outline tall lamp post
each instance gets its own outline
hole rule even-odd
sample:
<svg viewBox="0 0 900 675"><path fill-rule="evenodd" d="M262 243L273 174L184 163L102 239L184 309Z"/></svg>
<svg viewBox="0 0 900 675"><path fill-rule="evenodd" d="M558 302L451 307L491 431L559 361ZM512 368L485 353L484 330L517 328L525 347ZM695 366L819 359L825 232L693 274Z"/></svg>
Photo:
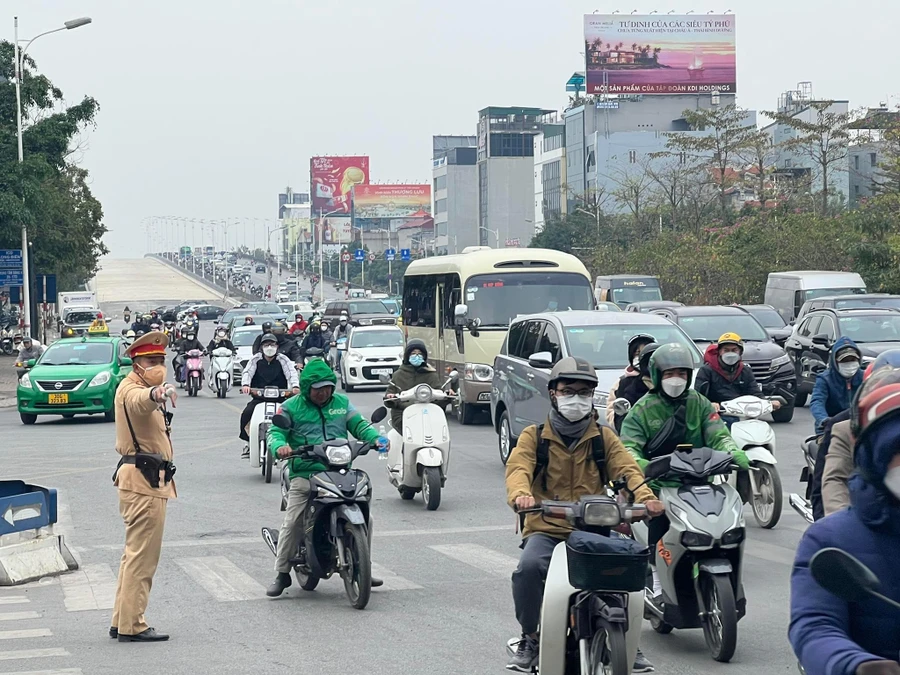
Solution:
<svg viewBox="0 0 900 675"><path fill-rule="evenodd" d="M91 18L84 17L66 21L62 27L41 33L27 41L23 48L19 50L18 25L17 15L14 19L14 65L16 96L17 137L18 163L22 164L24 160L23 153L22 109L21 98L21 84L23 73L23 65L25 54L32 43L40 37L65 30L70 30L91 23ZM28 258L28 239L26 226L23 222L21 229L23 268L23 297L24 311L23 332L27 335L31 335L31 319L30 266Z"/></svg>
<svg viewBox="0 0 900 675"><path fill-rule="evenodd" d="M324 279L323 256L323 241L324 219L334 214L344 212L340 209L335 210L323 214L320 208L319 213L318 241L319 275L320 305L324 305ZM365 266L365 260L361 265Z"/></svg>

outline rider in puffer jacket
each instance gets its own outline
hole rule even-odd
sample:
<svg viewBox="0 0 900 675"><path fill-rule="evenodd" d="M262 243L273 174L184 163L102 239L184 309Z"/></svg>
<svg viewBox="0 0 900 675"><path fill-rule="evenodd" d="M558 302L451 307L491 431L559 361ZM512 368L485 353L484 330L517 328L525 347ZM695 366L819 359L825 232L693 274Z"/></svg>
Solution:
<svg viewBox="0 0 900 675"><path fill-rule="evenodd" d="M693 387L711 402L717 404L746 395L759 396L761 391L751 369L745 365L741 359L743 352L743 344L739 335L727 333L721 336L717 344L712 344L707 347L704 357L705 364L698 371ZM727 346L731 347L727 355L719 353ZM736 363L727 364L727 361L736 359Z"/></svg>
<svg viewBox="0 0 900 675"><path fill-rule="evenodd" d="M863 373L860 367L861 353L855 342L845 336L836 341L832 347L828 368L817 376L809 407L814 418L817 433L821 431L826 419L848 409L863 380ZM841 373L841 369L845 369L849 376ZM854 361L856 367L850 375Z"/></svg>

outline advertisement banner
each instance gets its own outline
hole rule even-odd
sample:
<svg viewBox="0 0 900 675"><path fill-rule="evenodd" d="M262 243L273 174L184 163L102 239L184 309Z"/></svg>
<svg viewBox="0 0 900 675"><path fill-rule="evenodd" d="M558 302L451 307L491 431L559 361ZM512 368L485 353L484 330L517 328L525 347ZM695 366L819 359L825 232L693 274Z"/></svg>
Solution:
<svg viewBox="0 0 900 675"><path fill-rule="evenodd" d="M735 15L611 15L589 14L584 16L587 94L693 94L717 91L726 94L736 94Z"/></svg>
<svg viewBox="0 0 900 675"><path fill-rule="evenodd" d="M349 216L334 216L323 219L324 225L317 218L317 222L322 230L321 235L321 241L324 247L333 244L345 244L350 243L352 239L351 232L351 218ZM316 235L318 239L319 234L317 230ZM316 245L319 240L317 239Z"/></svg>
<svg viewBox="0 0 900 675"><path fill-rule="evenodd" d="M314 157L310 159L310 177L312 208L316 215L320 210L324 213L337 210L349 215L351 192L353 186L357 184L367 184L369 180L369 158L365 156L354 156L352 157Z"/></svg>
<svg viewBox="0 0 900 675"><path fill-rule="evenodd" d="M398 218L423 217L431 214L431 186L427 184L415 184L411 185L356 185L353 190L353 212L355 218Z"/></svg>

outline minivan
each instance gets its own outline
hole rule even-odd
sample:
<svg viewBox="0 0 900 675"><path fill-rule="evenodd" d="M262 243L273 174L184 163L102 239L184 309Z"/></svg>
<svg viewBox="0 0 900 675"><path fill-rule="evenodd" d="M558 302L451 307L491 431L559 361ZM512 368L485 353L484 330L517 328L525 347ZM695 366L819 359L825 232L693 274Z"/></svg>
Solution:
<svg viewBox="0 0 900 675"><path fill-rule="evenodd" d="M773 306L787 323L793 323L800 313L802 307L808 301L820 297L853 294L865 294L867 291L865 283L859 274L852 272L828 271L791 271L787 272L773 272L768 275L764 303Z"/></svg>
<svg viewBox="0 0 900 675"><path fill-rule="evenodd" d="M595 284L595 297L598 302L609 301L614 302L624 309L629 305L636 302L659 301L663 299L660 288L658 278L654 276L638 275L607 275L597 277Z"/></svg>

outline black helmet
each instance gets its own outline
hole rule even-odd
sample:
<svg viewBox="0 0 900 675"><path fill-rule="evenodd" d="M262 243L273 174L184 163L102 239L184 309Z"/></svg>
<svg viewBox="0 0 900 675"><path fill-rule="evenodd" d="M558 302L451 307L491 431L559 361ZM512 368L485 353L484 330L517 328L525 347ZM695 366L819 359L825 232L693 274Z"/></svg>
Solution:
<svg viewBox="0 0 900 675"><path fill-rule="evenodd" d="M280 321L276 321L272 327L272 333L276 335L281 335L285 334L286 330L284 323Z"/></svg>
<svg viewBox="0 0 900 675"><path fill-rule="evenodd" d="M409 364L409 360L411 352L416 349L421 351L426 363L428 360L428 352L425 343L420 339L410 339L408 342L404 352L403 364Z"/></svg>
<svg viewBox="0 0 900 675"><path fill-rule="evenodd" d="M661 346L654 351L649 363L649 369L654 391L659 391L663 373L668 370L681 369L687 370L689 374L688 378L689 382L694 368L694 361L690 352L685 346L675 343L669 343Z"/></svg>
<svg viewBox="0 0 900 675"><path fill-rule="evenodd" d="M637 351L641 346L657 342L653 336L646 334L637 334L628 340L628 365L631 365Z"/></svg>
<svg viewBox="0 0 900 675"><path fill-rule="evenodd" d="M272 331L273 325L272 321L265 321L262 325L262 329L263 333L271 333Z"/></svg>
<svg viewBox="0 0 900 675"><path fill-rule="evenodd" d="M643 377L650 377L649 368L650 360L653 354L660 346L659 344L654 341L646 345L641 353L639 367L640 375Z"/></svg>
<svg viewBox="0 0 900 675"><path fill-rule="evenodd" d="M595 386L599 383L594 367L585 359L578 357L567 357L562 359L553 367L548 384L548 390L555 389L558 380L562 379L566 380L587 382Z"/></svg>

